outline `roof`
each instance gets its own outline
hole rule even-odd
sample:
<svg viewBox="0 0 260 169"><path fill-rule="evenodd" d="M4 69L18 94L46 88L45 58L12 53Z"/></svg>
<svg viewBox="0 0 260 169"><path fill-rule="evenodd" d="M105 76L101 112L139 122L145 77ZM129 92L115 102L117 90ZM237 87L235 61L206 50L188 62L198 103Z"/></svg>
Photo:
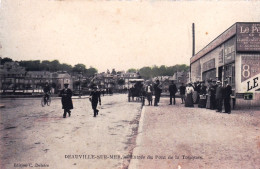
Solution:
<svg viewBox="0 0 260 169"><path fill-rule="evenodd" d="M193 63L211 51L219 46L226 41L232 37L236 34L236 24L238 23L236 23L234 24L221 34L212 41L201 50L193 56L191 57L190 62L191 63Z"/></svg>

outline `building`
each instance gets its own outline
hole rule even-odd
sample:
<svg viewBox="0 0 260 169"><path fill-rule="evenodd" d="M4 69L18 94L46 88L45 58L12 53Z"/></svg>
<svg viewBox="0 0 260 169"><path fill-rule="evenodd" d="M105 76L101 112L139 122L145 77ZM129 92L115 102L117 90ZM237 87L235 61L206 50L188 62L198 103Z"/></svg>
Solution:
<svg viewBox="0 0 260 169"><path fill-rule="evenodd" d="M1 78L0 86L1 92L12 92L16 90L20 90L24 88L24 81L25 75L26 73L25 68L21 67L18 62L7 62L3 65L0 65L0 80Z"/></svg>
<svg viewBox="0 0 260 169"><path fill-rule="evenodd" d="M236 102L237 106L260 106L260 83L259 85L260 75L260 22L256 23L257 22L237 22L230 27L216 38L200 51L190 59L191 73L191 82L213 79L220 80L224 85L228 82L232 86L233 92L233 97Z"/></svg>
<svg viewBox="0 0 260 169"><path fill-rule="evenodd" d="M54 73L47 71L26 71L24 67L19 66L19 62L7 62L3 65L0 65L0 93L5 94L25 94L42 93L43 86L44 86L47 81L52 87L54 93L56 93L63 88L64 84L65 83L69 83L71 89L72 87L73 89L73 81L70 75L66 72L54 72Z"/></svg>

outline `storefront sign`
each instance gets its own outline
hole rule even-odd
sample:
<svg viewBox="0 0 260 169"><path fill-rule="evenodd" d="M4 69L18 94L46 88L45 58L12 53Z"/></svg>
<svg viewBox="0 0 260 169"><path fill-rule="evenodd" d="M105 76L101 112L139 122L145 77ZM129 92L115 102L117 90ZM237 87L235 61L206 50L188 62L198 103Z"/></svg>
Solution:
<svg viewBox="0 0 260 169"><path fill-rule="evenodd" d="M238 23L237 26L237 51L243 52L248 51L255 52L260 51L260 23Z"/></svg>
<svg viewBox="0 0 260 169"><path fill-rule="evenodd" d="M221 67L224 63L223 54L223 48L219 53L219 64Z"/></svg>
<svg viewBox="0 0 260 169"><path fill-rule="evenodd" d="M215 68L215 58L212 59L204 63L203 64L203 72L204 72L211 69Z"/></svg>
<svg viewBox="0 0 260 169"><path fill-rule="evenodd" d="M227 41L224 45L224 63L226 64L234 61L235 59L235 38L230 39L228 42Z"/></svg>
<svg viewBox="0 0 260 169"><path fill-rule="evenodd" d="M242 56L241 57L241 82L243 82L259 74L260 74L260 55L244 55Z"/></svg>

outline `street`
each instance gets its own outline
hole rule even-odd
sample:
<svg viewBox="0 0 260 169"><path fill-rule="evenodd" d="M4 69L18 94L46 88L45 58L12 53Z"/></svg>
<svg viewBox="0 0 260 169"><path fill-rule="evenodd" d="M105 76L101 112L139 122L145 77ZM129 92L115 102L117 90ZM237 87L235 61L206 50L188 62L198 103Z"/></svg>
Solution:
<svg viewBox="0 0 260 169"><path fill-rule="evenodd" d="M123 168L129 165L129 159L120 159L106 160L94 159L90 156L105 155L126 155L130 154L135 144L135 140L141 109L141 103L127 103L127 95L115 95L102 97L102 105L98 116L94 119L89 98L73 99L74 108L71 117L62 118L63 111L61 108L61 103L60 98L53 98L50 106L42 107L40 103L40 98L22 99L2 99L0 103L5 104L5 108L1 109L1 163L1 169L19 168L19 166L25 168L30 168L30 165L45 168L55 169L88 168L108 169L115 168ZM71 155L89 155L88 159L80 159Z"/></svg>
<svg viewBox="0 0 260 169"><path fill-rule="evenodd" d="M197 108L185 108L178 98L176 105L169 105L169 98L162 98L158 107L148 106L141 107L141 102L128 102L126 94L117 94L102 97L102 105L98 116L94 118L88 98L73 98L74 107L71 117L62 118L63 112L61 108L60 98L53 98L51 106L41 107L39 99L4 99L0 102L6 106L1 109L1 169L20 168L32 168L30 167L57 169L125 169L194 169L199 168L208 169L216 169L220 168L233 169L245 168L252 169L259 169L260 165L260 138L259 134L260 122L260 113L259 109L233 110L231 114L217 113L212 110Z"/></svg>

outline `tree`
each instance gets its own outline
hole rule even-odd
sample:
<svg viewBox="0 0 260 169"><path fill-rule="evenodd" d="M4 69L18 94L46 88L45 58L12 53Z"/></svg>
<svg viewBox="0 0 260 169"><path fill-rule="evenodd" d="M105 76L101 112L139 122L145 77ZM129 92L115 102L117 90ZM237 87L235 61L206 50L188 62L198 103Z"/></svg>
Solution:
<svg viewBox="0 0 260 169"><path fill-rule="evenodd" d="M140 69L139 72L141 76L145 79L148 79L152 77L152 71L151 67L144 67Z"/></svg>
<svg viewBox="0 0 260 169"><path fill-rule="evenodd" d="M54 60L50 62L50 66L48 67L50 67L50 71L56 71L60 70L60 64L58 60Z"/></svg>
<svg viewBox="0 0 260 169"><path fill-rule="evenodd" d="M41 69L44 70L49 71L50 69L51 62L47 60L45 60L41 62Z"/></svg>
<svg viewBox="0 0 260 169"><path fill-rule="evenodd" d="M63 64L60 65L60 70L63 71L71 72L72 70L72 66L68 64L63 63Z"/></svg>
<svg viewBox="0 0 260 169"><path fill-rule="evenodd" d="M137 71L137 70L133 68L131 68L127 70L127 72L132 73L138 72Z"/></svg>
<svg viewBox="0 0 260 169"><path fill-rule="evenodd" d="M88 76L92 76L96 74L98 72L96 68L90 67L90 68L85 70L85 74Z"/></svg>
<svg viewBox="0 0 260 169"><path fill-rule="evenodd" d="M83 64L79 64L81 63L77 64L72 68L73 73L74 72L78 72L76 73L85 72L86 68L87 67Z"/></svg>
<svg viewBox="0 0 260 169"><path fill-rule="evenodd" d="M114 70L113 68L111 73L114 75L116 75L116 73L115 68Z"/></svg>
<svg viewBox="0 0 260 169"><path fill-rule="evenodd" d="M12 62L13 60L12 59L7 57L3 58L0 57L0 64L3 65L6 63L4 62Z"/></svg>

